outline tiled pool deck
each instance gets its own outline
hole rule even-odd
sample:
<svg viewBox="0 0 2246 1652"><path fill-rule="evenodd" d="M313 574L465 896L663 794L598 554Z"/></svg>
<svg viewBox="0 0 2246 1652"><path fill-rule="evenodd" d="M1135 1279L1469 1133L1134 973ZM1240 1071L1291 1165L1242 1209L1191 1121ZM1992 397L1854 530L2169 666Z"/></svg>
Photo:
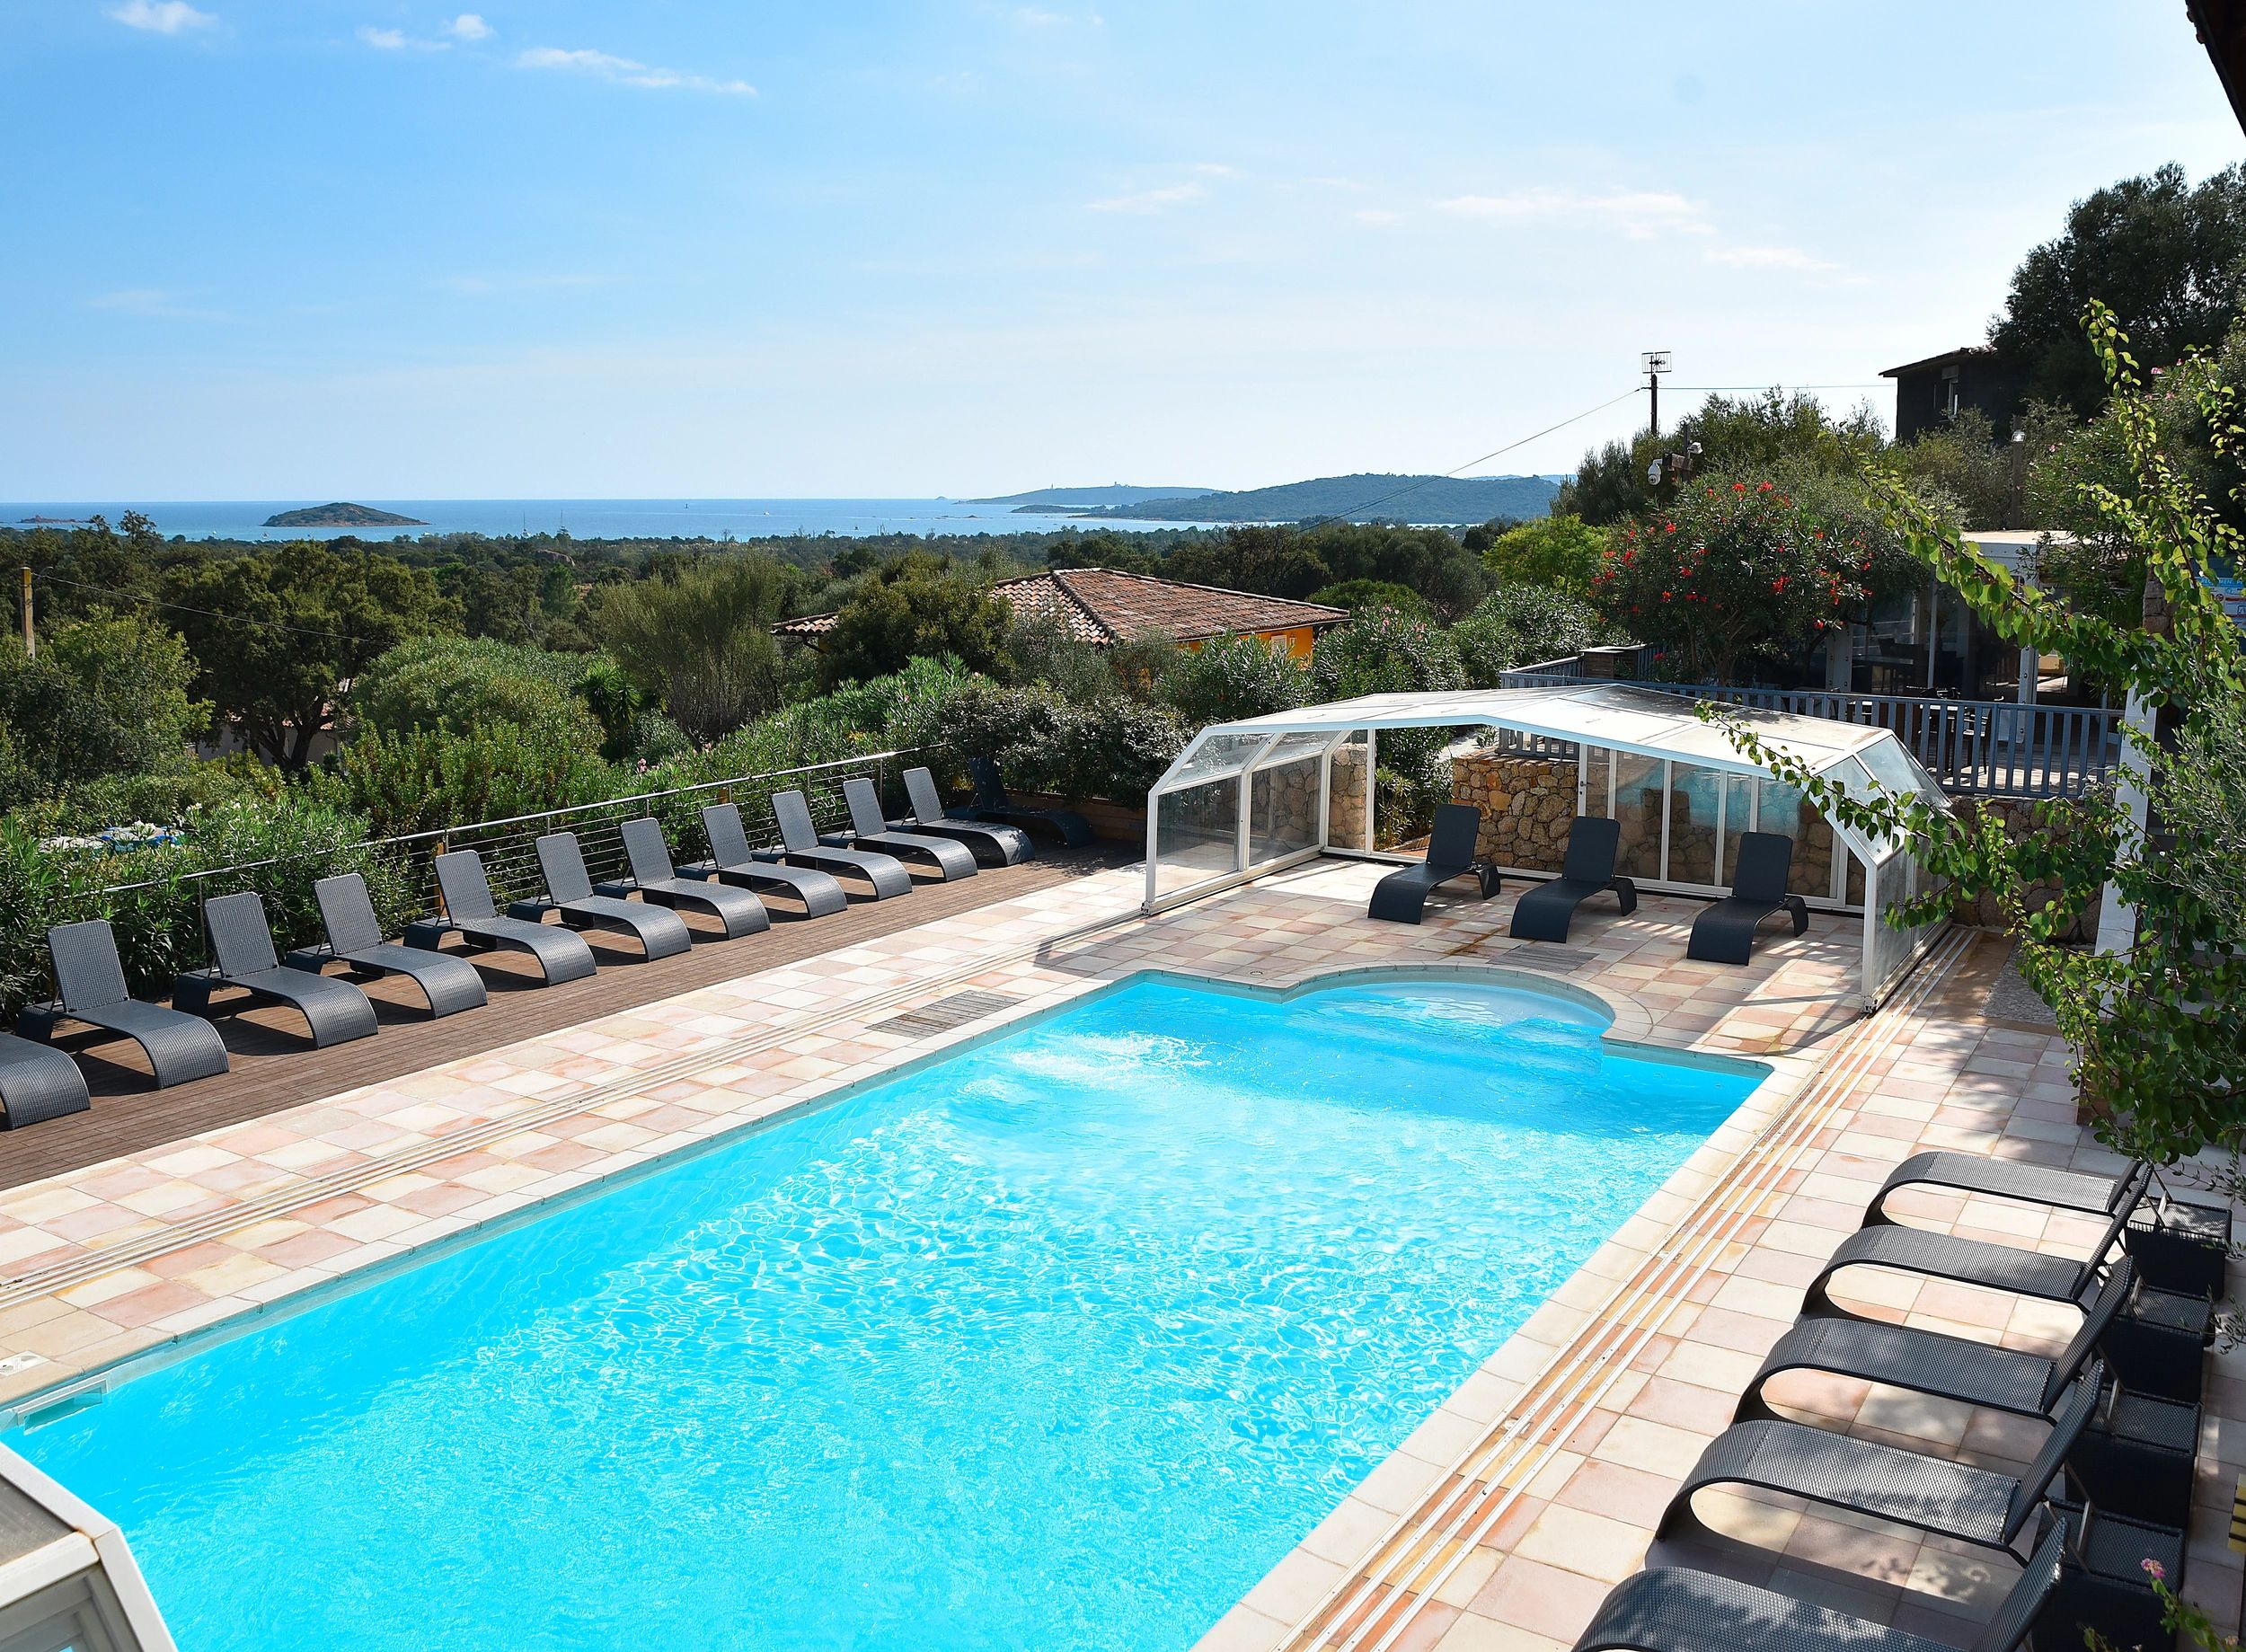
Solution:
<svg viewBox="0 0 2246 1652"><path fill-rule="evenodd" d="M1880 1017L1860 1020L1848 1006L1859 923L1821 915L1803 939L1772 937L1746 970L1684 960L1692 903L1649 897L1630 920L1587 911L1566 949L1509 941L1510 897L1440 907L1417 930L1363 918L1375 867L1328 861L1145 921L1135 873L1103 872L510 1046L0 1193L0 1406L57 1390L221 1321L313 1290L790 1109L1145 968L1278 986L1359 967L1446 963L1520 967L1597 992L1616 1010L1614 1037L1764 1060L1773 1077L1474 1377L1208 1634L1204 1650L1359 1647L1393 1652L1565 1647L1613 1582L1641 1563L1661 1506L1799 1306L1802 1287L1895 1161L1932 1145L2109 1169L2074 1118L2063 1047L2048 1033L1986 1020L1978 1009L2003 949L1959 933ZM1979 1554L1768 1504L1701 1499L1721 1525L1762 1545L1739 1570L1946 1640L1963 1640L2009 1577ZM1952 1405L1802 1375L1772 1397L1857 1434L1979 1461L2024 1461L2043 1430ZM2219 1520L2246 1455L2246 1369L2225 1359L2211 1386L2189 1590L2228 1627L2241 1577ZM1853 1305L1959 1334L2040 1348L2065 1338L2071 1318L1966 1288L1873 1275ZM1928 1194L1896 1208L1923 1224L2078 1252L2097 1226L2013 1206ZM1012 1005L945 1033L907 1013L972 990Z"/></svg>

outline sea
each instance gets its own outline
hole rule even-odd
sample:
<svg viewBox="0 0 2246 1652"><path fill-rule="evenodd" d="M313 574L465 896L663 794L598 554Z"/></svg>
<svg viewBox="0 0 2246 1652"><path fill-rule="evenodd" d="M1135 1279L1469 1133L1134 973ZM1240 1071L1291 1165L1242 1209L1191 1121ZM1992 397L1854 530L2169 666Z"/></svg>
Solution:
<svg viewBox="0 0 2246 1652"><path fill-rule="evenodd" d="M148 517L165 537L282 542L354 536L364 541L462 533L502 536L564 531L579 539L751 539L827 534L850 537L900 533L923 536L1049 531L1073 525L1143 531L1211 525L1129 519L1074 520L1064 515L1022 514L1009 506L945 499L353 499L353 503L418 519L413 526L269 528L266 520L283 511L318 507L329 500L180 501L100 500L0 502L0 527L38 526L33 517L63 524L101 516L114 526L128 509Z"/></svg>

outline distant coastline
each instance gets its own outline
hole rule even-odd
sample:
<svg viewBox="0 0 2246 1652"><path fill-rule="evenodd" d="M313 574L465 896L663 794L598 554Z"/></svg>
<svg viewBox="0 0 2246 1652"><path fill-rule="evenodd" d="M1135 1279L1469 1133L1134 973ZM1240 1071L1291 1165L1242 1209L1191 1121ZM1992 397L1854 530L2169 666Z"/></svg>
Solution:
<svg viewBox="0 0 2246 1652"><path fill-rule="evenodd" d="M425 520L340 500L323 506L283 511L269 517L262 525L267 527L289 527L429 526Z"/></svg>

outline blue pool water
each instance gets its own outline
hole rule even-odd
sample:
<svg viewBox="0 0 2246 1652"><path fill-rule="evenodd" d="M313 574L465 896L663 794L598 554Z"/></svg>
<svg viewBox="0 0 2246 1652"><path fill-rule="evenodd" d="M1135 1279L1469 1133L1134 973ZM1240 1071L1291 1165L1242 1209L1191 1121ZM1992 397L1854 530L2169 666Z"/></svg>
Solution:
<svg viewBox="0 0 2246 1652"><path fill-rule="evenodd" d="M1149 979L958 1056L137 1378L96 1405L7 1440L124 1526L181 1647L191 1652L393 1652L447 1646L565 1650L1184 1648L1475 1368L1747 1093L1753 1073L1625 1059L1600 1049L1601 1020L1563 1000L1446 978L1340 986L1279 1003Z"/></svg>

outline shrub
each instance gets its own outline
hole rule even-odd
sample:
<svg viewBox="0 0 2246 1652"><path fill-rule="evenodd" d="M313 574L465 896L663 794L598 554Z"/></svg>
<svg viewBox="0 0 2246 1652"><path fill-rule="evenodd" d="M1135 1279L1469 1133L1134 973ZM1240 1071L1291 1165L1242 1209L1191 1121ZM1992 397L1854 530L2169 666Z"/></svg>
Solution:
<svg viewBox="0 0 2246 1652"><path fill-rule="evenodd" d="M464 735L504 724L559 737L590 750L602 744L603 729L574 692L588 675L585 658L477 638L434 636L407 641L380 656L353 686L350 704L367 728L394 735L444 729Z"/></svg>
<svg viewBox="0 0 2246 1652"><path fill-rule="evenodd" d="M798 578L774 559L760 553L744 553L666 569L659 577L606 587L594 627L603 645L644 689L660 693L668 714L696 739L711 741L743 725L778 704L781 685L778 649L769 629L781 616Z"/></svg>
<svg viewBox="0 0 2246 1652"><path fill-rule="evenodd" d="M1434 618L1435 607L1417 592L1405 586L1376 579L1358 579L1331 585L1313 594L1309 600L1332 606L1346 608L1354 613L1368 608L1384 606L1415 617Z"/></svg>
<svg viewBox="0 0 2246 1652"><path fill-rule="evenodd" d="M1482 564L1504 587L1533 586L1582 597L1588 596L1591 579L1598 570L1606 547L1606 533L1572 516L1559 515L1521 525L1496 536L1481 552Z"/></svg>
<svg viewBox="0 0 2246 1652"><path fill-rule="evenodd" d="M1463 686L1464 679L1457 652L1448 635L1432 623L1381 607L1360 612L1348 623L1326 632L1316 644L1310 673L1317 700L1346 699L1375 693L1447 690Z"/></svg>
<svg viewBox="0 0 2246 1652"><path fill-rule="evenodd" d="M1497 687L1504 670L1572 656L1617 635L1587 603L1556 590L1526 585L1501 587L1454 628L1450 635L1470 686Z"/></svg>
<svg viewBox="0 0 2246 1652"><path fill-rule="evenodd" d="M1233 635L1210 639L1196 649L1178 651L1162 671L1154 685L1155 697L1189 729L1196 730L1211 723L1258 716L1302 705L1309 691L1309 676L1284 645L1271 645L1256 637Z"/></svg>
<svg viewBox="0 0 2246 1652"><path fill-rule="evenodd" d="M973 670L1005 674L1004 643L1013 620L1009 605L977 578L928 552L915 551L898 558L864 578L839 610L818 657L821 681L831 685L882 676L903 670L913 658L953 657Z"/></svg>
<svg viewBox="0 0 2246 1652"><path fill-rule="evenodd" d="M945 754L950 770L959 773L972 756L995 758L1011 785L1083 799L1100 798L1136 804L1182 746L1185 733L1170 711L1114 695L1078 707L1044 688L1018 689L980 683L964 689L951 704L945 732Z"/></svg>
<svg viewBox="0 0 2246 1652"><path fill-rule="evenodd" d="M553 726L530 729L502 721L467 734L441 729L364 734L336 755L332 775L314 782L323 798L364 814L372 835L385 837L567 807L620 795L629 790L622 771Z"/></svg>

